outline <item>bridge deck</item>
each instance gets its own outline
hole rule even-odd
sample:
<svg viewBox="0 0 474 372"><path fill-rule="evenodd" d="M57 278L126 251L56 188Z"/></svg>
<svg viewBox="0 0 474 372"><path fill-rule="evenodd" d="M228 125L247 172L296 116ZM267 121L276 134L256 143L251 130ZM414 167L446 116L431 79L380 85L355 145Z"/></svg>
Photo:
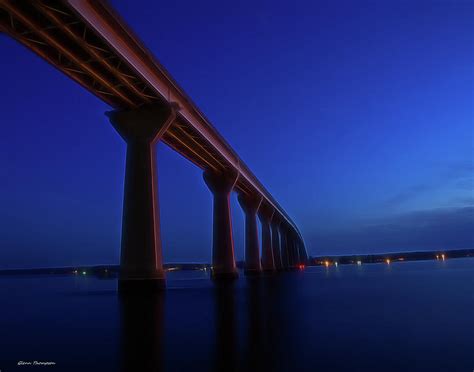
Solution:
<svg viewBox="0 0 474 372"><path fill-rule="evenodd" d="M216 172L238 172L239 177L235 186L239 191L247 194L258 195L263 198L263 205L274 210L300 235L296 226L291 219L263 186L226 141L210 123L191 100L126 25L124 21L105 2L88 0L48 1L14 1L0 0L0 28L105 102L115 108L124 109L131 109L154 102L170 103L175 102L181 107L177 119L164 135L163 141L169 146L202 169L210 169Z"/></svg>

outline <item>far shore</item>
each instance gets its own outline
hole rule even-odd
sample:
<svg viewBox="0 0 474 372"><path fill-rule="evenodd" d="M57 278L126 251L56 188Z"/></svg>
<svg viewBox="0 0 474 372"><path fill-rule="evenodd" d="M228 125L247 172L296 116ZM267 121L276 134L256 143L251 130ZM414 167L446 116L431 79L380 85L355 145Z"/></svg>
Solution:
<svg viewBox="0 0 474 372"><path fill-rule="evenodd" d="M459 249L455 250L417 251L354 255L333 255L310 257L306 266L321 266L361 264L388 263L411 261L430 260L443 260L474 257L474 249ZM0 269L0 276L19 275L90 275L105 279L117 277L119 270L119 265L95 265L91 266L75 266L48 268L28 268ZM206 271L211 270L211 265L207 263L167 263L163 265L166 272L186 270L186 271L195 270ZM236 263L239 268L243 268L244 262L240 261Z"/></svg>

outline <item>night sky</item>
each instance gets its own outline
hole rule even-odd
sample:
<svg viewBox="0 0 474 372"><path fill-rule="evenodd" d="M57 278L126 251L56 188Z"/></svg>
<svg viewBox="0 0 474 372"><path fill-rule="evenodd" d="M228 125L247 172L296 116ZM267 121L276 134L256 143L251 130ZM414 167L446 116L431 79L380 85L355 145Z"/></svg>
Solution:
<svg viewBox="0 0 474 372"><path fill-rule="evenodd" d="M302 232L310 255L381 252L405 250L474 248L474 1L262 1L248 0L229 3L202 1L159 2L114 0L114 6L296 222ZM2 82L0 155L0 268L117 263L119 258L125 153L125 145L103 114L109 107L7 36L0 36ZM165 261L211 261L212 200L199 169L161 143L158 154L163 252ZM236 258L243 258L243 215L234 194L232 200Z"/></svg>

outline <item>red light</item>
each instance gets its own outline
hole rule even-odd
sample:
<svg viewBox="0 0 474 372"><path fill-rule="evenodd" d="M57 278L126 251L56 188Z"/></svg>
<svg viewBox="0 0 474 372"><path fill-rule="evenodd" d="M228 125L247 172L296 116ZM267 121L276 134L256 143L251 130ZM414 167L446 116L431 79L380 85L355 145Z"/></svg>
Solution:
<svg viewBox="0 0 474 372"><path fill-rule="evenodd" d="M298 266L300 270L304 270L305 266L304 264L301 264Z"/></svg>

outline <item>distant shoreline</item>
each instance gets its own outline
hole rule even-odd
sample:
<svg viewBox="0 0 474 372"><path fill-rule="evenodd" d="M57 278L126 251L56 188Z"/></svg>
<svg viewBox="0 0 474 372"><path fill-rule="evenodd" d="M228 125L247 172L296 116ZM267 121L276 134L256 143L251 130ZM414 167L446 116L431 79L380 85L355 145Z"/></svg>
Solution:
<svg viewBox="0 0 474 372"><path fill-rule="evenodd" d="M400 252L358 255L331 255L311 257L310 256L308 266L323 266L338 265L388 263L427 260L445 260L449 259L474 257L474 249L460 249L458 250L448 250ZM0 269L0 276L19 275L79 275L77 276L92 275L104 279L117 277L119 270L119 265L100 265L84 266L75 266L51 268L46 268ZM211 269L211 265L204 263L168 263L163 265L166 272L185 270L190 271L196 270L207 271ZM240 261L236 263L239 268L243 268L243 262Z"/></svg>
<svg viewBox="0 0 474 372"><path fill-rule="evenodd" d="M119 265L96 265L90 266L83 265L79 266L74 266L50 268L34 268L0 269L0 276L17 275L93 275L104 279L117 277L119 270ZM166 272L184 270L198 270L205 271L210 269L210 265L203 263L169 263L163 265Z"/></svg>
<svg viewBox="0 0 474 372"><path fill-rule="evenodd" d="M342 265L346 264L379 263L386 263L410 261L429 260L445 260L449 259L474 257L474 249L458 249L456 250L417 251L383 253L360 255L332 255L312 257L311 256L309 265L314 266L329 265L337 263Z"/></svg>

